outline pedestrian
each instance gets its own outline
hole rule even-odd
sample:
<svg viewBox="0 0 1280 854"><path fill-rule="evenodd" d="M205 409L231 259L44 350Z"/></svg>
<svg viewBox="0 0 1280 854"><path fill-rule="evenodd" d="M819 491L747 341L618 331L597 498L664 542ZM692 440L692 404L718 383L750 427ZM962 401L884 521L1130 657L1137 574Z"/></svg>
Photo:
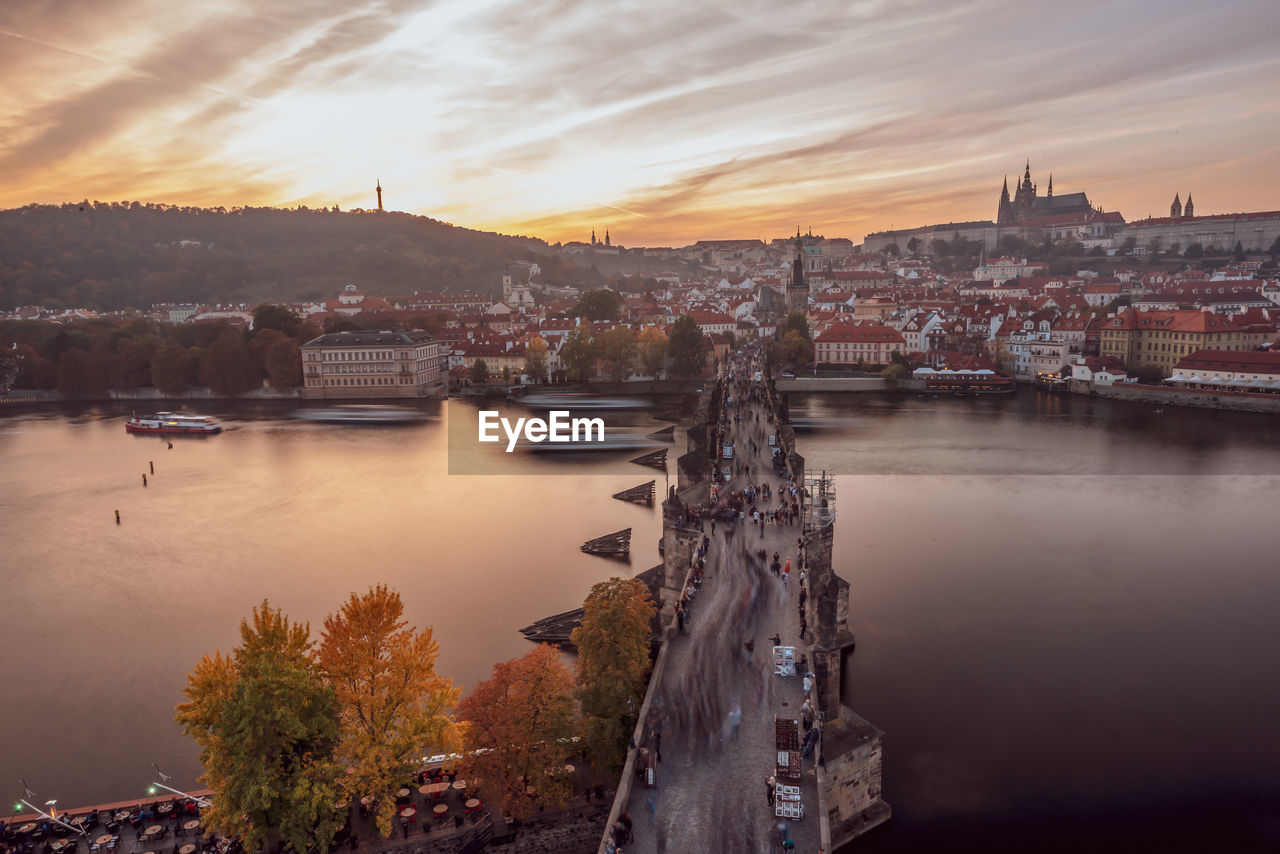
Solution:
<svg viewBox="0 0 1280 854"><path fill-rule="evenodd" d="M677 607L676 613L679 633L683 634L685 631L685 611L682 605Z"/></svg>
<svg viewBox="0 0 1280 854"><path fill-rule="evenodd" d="M657 808L655 796L652 792L647 796L646 807L649 817L649 823L651 826L655 823L656 809Z"/></svg>
<svg viewBox="0 0 1280 854"><path fill-rule="evenodd" d="M806 697L808 696L814 684L816 678L812 672L808 672L804 677L803 684L803 690Z"/></svg>
<svg viewBox="0 0 1280 854"><path fill-rule="evenodd" d="M766 779L766 790L768 805L772 808L775 802L775 776L771 776Z"/></svg>
<svg viewBox="0 0 1280 854"><path fill-rule="evenodd" d="M800 624L800 632L799 636L802 640L806 638L807 625L806 621L801 617Z"/></svg>

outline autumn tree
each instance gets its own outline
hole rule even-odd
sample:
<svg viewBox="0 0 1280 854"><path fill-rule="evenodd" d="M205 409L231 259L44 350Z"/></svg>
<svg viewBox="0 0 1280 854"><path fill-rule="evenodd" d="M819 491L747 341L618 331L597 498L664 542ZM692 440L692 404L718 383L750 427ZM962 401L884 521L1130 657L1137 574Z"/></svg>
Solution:
<svg viewBox="0 0 1280 854"><path fill-rule="evenodd" d="M213 804L201 819L228 835L241 837L246 851L285 841L296 851L326 850L340 825L335 806L339 796L333 752L338 740L338 719L334 692L324 684L312 655L309 625L292 622L265 601L240 625L241 644L229 655L204 656L187 678L186 701L177 706L175 719L198 744L204 773L201 778L214 793Z"/></svg>
<svg viewBox="0 0 1280 854"><path fill-rule="evenodd" d="M568 334L562 349L562 357L570 379L580 382L586 381L592 376L596 354L596 345L585 325L578 325Z"/></svg>
<svg viewBox="0 0 1280 854"><path fill-rule="evenodd" d="M395 793L412 774L421 757L453 744L453 722L446 712L460 697L449 679L437 674L435 668L439 649L430 627L416 632L403 617L403 604L399 595L380 584L361 596L353 594L337 613L326 618L318 655L320 673L337 698L340 738L336 753L340 764L355 769L341 778L348 797L374 796L377 800L376 823L383 835L390 835L397 807Z"/></svg>
<svg viewBox="0 0 1280 854"><path fill-rule="evenodd" d="M668 344L667 337L664 331L658 326L648 326L641 333L639 337L638 350L640 359L646 374L656 378L661 372L665 364Z"/></svg>
<svg viewBox="0 0 1280 854"><path fill-rule="evenodd" d="M297 337L301 320L296 314L285 306L267 303L262 303L255 308L253 314L253 327L256 332L268 329L276 330L286 336Z"/></svg>
<svg viewBox="0 0 1280 854"><path fill-rule="evenodd" d="M579 302L569 311L572 315L586 318L593 321L612 321L617 319L622 305L622 298L614 291L607 288L601 288L588 291L581 296Z"/></svg>
<svg viewBox="0 0 1280 854"><path fill-rule="evenodd" d="M599 336L598 341L599 352L606 365L610 378L617 382L623 381L628 374L631 360L635 353L636 345L635 336L631 329L625 326L617 326L606 331Z"/></svg>
<svg viewBox="0 0 1280 854"><path fill-rule="evenodd" d="M688 377L700 374L703 366L703 357L706 345L702 331L694 320L686 315L676 320L669 333L668 352L670 356L672 372L678 376Z"/></svg>
<svg viewBox="0 0 1280 854"><path fill-rule="evenodd" d="M486 788L500 799L504 813L520 817L529 816L538 802L544 805L559 805L567 802L573 788L564 770L565 750L561 743L575 734L574 676L553 647L541 643L524 656L495 665L491 679L478 683L455 711L465 730L466 774L482 779Z"/></svg>
<svg viewBox="0 0 1280 854"><path fill-rule="evenodd" d="M470 370L470 377L473 383L480 385L486 385L489 375L489 371L486 361L478 357L474 362Z"/></svg>
<svg viewBox="0 0 1280 854"><path fill-rule="evenodd" d="M617 771L621 766L633 713L640 707L649 674L651 623L655 609L646 586L641 579L615 577L594 585L585 601L581 625L572 631L571 638L579 653L577 664L577 693L584 719L584 736L588 752L597 767Z"/></svg>
<svg viewBox="0 0 1280 854"><path fill-rule="evenodd" d="M265 356L265 370L273 388L280 390L296 387L302 385L302 371L300 347L297 340L285 337L274 342L267 348Z"/></svg>
<svg viewBox="0 0 1280 854"><path fill-rule="evenodd" d="M66 397L104 397L108 386L107 367L100 354L93 354L79 347L73 347L62 353L58 367L58 391Z"/></svg>
<svg viewBox="0 0 1280 854"><path fill-rule="evenodd" d="M187 359L187 351L179 345L174 344L162 348L156 352L151 361L151 385L166 394L174 395L184 391L188 386L185 374Z"/></svg>
<svg viewBox="0 0 1280 854"><path fill-rule="evenodd" d="M208 386L218 395L234 395L243 393L256 387L259 382L259 374L252 355L239 334L227 328L211 345L200 367L200 383Z"/></svg>
<svg viewBox="0 0 1280 854"><path fill-rule="evenodd" d="M547 379L548 371L548 348L546 343L540 336L536 336L526 345L525 362L523 372L535 382L542 382Z"/></svg>

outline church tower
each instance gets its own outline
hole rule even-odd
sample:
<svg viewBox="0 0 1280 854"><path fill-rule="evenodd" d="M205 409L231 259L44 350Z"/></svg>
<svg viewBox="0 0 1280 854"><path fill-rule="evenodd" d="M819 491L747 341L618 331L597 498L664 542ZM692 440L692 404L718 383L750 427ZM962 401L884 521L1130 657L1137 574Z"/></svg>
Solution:
<svg viewBox="0 0 1280 854"><path fill-rule="evenodd" d="M998 207L997 224L1007 224L1013 222L1013 213L1008 188L1006 174L1001 193Z"/></svg>
<svg viewBox="0 0 1280 854"><path fill-rule="evenodd" d="M1175 197L1171 205L1170 212L1170 217L1176 218L1182 216L1182 205L1180 199L1179 194L1175 193Z"/></svg>
<svg viewBox="0 0 1280 854"><path fill-rule="evenodd" d="M604 245L607 247L611 246L611 240L610 235L608 229L606 229L606 234L604 242Z"/></svg>
<svg viewBox="0 0 1280 854"><path fill-rule="evenodd" d="M382 191L380 184L380 179L378 179L376 184L377 204L377 209L379 212L383 212Z"/></svg>
<svg viewBox="0 0 1280 854"><path fill-rule="evenodd" d="M1047 197L1052 199L1053 193L1053 178L1051 172L1049 180L1047 191Z"/></svg>
<svg viewBox="0 0 1280 854"><path fill-rule="evenodd" d="M513 280L508 268L504 264L504 270L502 276L502 302L510 306L513 293Z"/></svg>
<svg viewBox="0 0 1280 854"><path fill-rule="evenodd" d="M1184 216L1189 217L1194 216L1194 203L1191 194L1189 194L1184 210Z"/></svg>
<svg viewBox="0 0 1280 854"><path fill-rule="evenodd" d="M1036 186L1031 179L1028 160L1026 166L1023 179L1016 190L1013 202L1015 217L1021 219L1030 216L1036 198L1037 190Z"/></svg>
<svg viewBox="0 0 1280 854"><path fill-rule="evenodd" d="M798 232L795 244L796 253L792 265L792 274L786 290L786 304L788 313L795 311L806 312L809 304L809 289L805 279L803 256L803 242Z"/></svg>
<svg viewBox="0 0 1280 854"><path fill-rule="evenodd" d="M597 245L597 241L596 236L594 229L592 229L591 238L591 245L593 246Z"/></svg>

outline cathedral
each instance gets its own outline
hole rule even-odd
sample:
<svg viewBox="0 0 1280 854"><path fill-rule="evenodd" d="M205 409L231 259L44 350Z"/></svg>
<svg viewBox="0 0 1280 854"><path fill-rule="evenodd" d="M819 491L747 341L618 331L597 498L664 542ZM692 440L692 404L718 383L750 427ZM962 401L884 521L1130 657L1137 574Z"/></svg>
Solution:
<svg viewBox="0 0 1280 854"><path fill-rule="evenodd" d="M1015 193L1011 200L1006 176L1000 197L997 219L997 225L1021 225L1043 217L1057 217L1063 215L1092 213L1094 209L1084 192L1054 196L1052 175L1050 177L1046 196L1038 196L1038 186L1032 182L1028 160L1022 182L1016 186Z"/></svg>

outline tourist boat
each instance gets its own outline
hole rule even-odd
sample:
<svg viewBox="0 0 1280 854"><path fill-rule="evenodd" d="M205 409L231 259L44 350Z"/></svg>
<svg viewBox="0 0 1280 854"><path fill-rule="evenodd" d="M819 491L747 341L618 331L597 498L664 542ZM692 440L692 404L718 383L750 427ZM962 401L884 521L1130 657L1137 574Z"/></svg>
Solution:
<svg viewBox="0 0 1280 854"><path fill-rule="evenodd" d="M341 406L295 410L292 414L295 419L326 423L359 424L400 424L419 423L427 420L431 417L411 407L368 405L345 405Z"/></svg>
<svg viewBox="0 0 1280 854"><path fill-rule="evenodd" d="M222 426L209 417L205 416L166 412L159 412L150 416L133 416L126 420L125 428L128 432L141 433L211 435L221 432Z"/></svg>

